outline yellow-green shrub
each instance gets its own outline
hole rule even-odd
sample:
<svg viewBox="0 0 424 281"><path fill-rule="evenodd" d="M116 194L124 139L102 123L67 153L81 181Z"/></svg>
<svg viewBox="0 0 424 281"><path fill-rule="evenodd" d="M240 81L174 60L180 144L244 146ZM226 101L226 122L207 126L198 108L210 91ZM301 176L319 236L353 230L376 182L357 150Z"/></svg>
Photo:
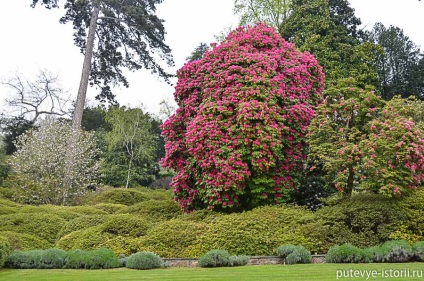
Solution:
<svg viewBox="0 0 424 281"><path fill-rule="evenodd" d="M36 249L45 249L49 248L53 246L53 244L45 240L40 239L34 235L26 234L19 233L11 231L2 231L1 230L0 235L1 236L5 237L9 241L11 248L12 251L23 250L21 251L26 251Z"/></svg>
<svg viewBox="0 0 424 281"><path fill-rule="evenodd" d="M116 204L131 205L145 201L151 198L145 193L132 188L128 189L122 188L110 188L99 192L86 203L96 204L103 203L111 203Z"/></svg>
<svg viewBox="0 0 424 281"><path fill-rule="evenodd" d="M108 217L108 215L85 215L78 217L66 223L59 232L57 236L57 239L59 239L63 236L75 231L80 230L86 229L91 227L99 225L107 221Z"/></svg>
<svg viewBox="0 0 424 281"><path fill-rule="evenodd" d="M310 213L306 209L298 207L261 207L248 212L232 214L216 218L216 220L209 223L209 227L205 233L200 237L198 242L204 252L214 249L218 249L227 250L230 254L243 255L273 255L278 246L284 244L291 244L302 245L310 249L312 244L308 237L304 236L300 229L300 225L301 217Z"/></svg>
<svg viewBox="0 0 424 281"><path fill-rule="evenodd" d="M129 214L117 214L115 215L110 215L106 221L103 224L99 225L99 230L104 233L108 233L117 236L122 236L137 237L145 235L147 231L151 225L146 219L133 215Z"/></svg>
<svg viewBox="0 0 424 281"><path fill-rule="evenodd" d="M168 220L176 217L182 214L181 210L176 202L172 200L168 199L169 200L150 200L133 205L119 211L118 213L124 213L131 214L137 216L148 217L154 221L159 221Z"/></svg>
<svg viewBox="0 0 424 281"><path fill-rule="evenodd" d="M141 243L140 246L140 250L147 251L151 251L156 253L162 257L197 257L204 253L199 252L198 239L207 231L208 227L207 223L186 221L178 219L173 219L171 220L162 222L151 228L144 237L140 238Z"/></svg>
<svg viewBox="0 0 424 281"><path fill-rule="evenodd" d="M0 236L0 268L2 268L4 264L4 263L9 256L11 252L11 247L10 243L8 239L2 236Z"/></svg>
<svg viewBox="0 0 424 281"><path fill-rule="evenodd" d="M62 227L66 222L64 219L56 215L45 213L13 213L15 214L1 215L0 218L1 223L0 227L0 231L11 231L33 235L38 238L49 241L50 243L54 243L56 239L58 233Z"/></svg>
<svg viewBox="0 0 424 281"><path fill-rule="evenodd" d="M94 207L98 209L102 210L108 213L109 214L114 214L126 208L127 208L127 206L122 204L104 203L100 203L93 206Z"/></svg>

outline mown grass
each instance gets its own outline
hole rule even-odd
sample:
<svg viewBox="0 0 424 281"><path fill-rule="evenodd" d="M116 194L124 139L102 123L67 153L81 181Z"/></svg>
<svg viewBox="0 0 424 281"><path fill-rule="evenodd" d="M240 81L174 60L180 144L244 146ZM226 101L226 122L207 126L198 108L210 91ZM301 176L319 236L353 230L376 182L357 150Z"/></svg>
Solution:
<svg viewBox="0 0 424 281"><path fill-rule="evenodd" d="M184 281L188 280L198 281L217 280L228 281L232 280L247 281L259 281L278 280L301 281L306 280L315 281L337 280L337 273L338 269L347 272L351 270L375 270L378 272L393 270L399 272L410 272L410 276L396 277L384 277L380 275L373 278L371 276L368 280L420 280L424 280L421 272L424 272L424 263L408 263L406 264L325 264L291 265L293 266L279 265L249 266L230 268L213 268L209 269L199 268L176 268L149 270L144 271L125 269L125 268L106 270L18 270L4 269L0 270L0 280L15 281L20 281L24 280L33 281L72 281L76 280L91 281L105 281L156 280L164 281L168 280L177 281ZM365 277L338 278L338 280L367 280ZM420 276L412 277L414 270L422 275Z"/></svg>

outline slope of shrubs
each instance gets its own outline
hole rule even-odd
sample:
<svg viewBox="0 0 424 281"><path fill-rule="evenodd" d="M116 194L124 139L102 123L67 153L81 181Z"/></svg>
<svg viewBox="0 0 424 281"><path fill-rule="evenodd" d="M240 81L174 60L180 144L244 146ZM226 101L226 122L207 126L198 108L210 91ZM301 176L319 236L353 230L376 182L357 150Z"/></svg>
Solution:
<svg viewBox="0 0 424 281"><path fill-rule="evenodd" d="M390 199L374 194L358 194L347 200L329 199L324 207L313 212L305 208L294 206L268 206L241 213L225 214L203 210L183 215L175 203L169 199L170 193L164 190L147 191L143 189L119 189L88 196L89 205L67 207L46 205L40 206L21 205L0 197L0 235L7 239L12 251L42 249L57 247L65 250L109 248L116 254L130 255L140 251L154 252L163 257L199 257L214 249L226 250L232 255L273 255L277 247L284 244L302 245L313 253L326 253L332 246L350 243L340 249L367 248L384 243L393 239L404 239L410 244L424 240L424 190L418 190L411 195L400 200ZM418 249L423 257L423 245L417 244ZM112 194L111 198L106 198L105 194ZM352 257L354 263L359 257Z"/></svg>

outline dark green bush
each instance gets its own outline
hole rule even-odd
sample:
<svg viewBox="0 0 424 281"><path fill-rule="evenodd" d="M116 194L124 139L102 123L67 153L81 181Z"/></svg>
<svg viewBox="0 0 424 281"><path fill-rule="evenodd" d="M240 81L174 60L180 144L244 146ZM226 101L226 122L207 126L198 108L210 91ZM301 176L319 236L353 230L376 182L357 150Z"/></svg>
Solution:
<svg viewBox="0 0 424 281"><path fill-rule="evenodd" d="M10 231L2 231L1 233L0 231L0 236L6 237L5 238L9 241L11 248L12 251L19 251L17 250L27 251L33 249L45 249L49 248L53 246L53 244L48 242L48 241L40 239L33 235L28 234L24 234Z"/></svg>
<svg viewBox="0 0 424 281"><path fill-rule="evenodd" d="M325 257L326 263L353 263L370 262L370 257L366 251L350 244L346 243L347 244L332 246L327 253Z"/></svg>
<svg viewBox="0 0 424 281"><path fill-rule="evenodd" d="M392 241L388 241L383 244L377 248L374 252L373 259L376 262L392 262L397 263L404 262L408 262L412 260L414 256L414 251L410 244L406 241L402 240L394 240Z"/></svg>
<svg viewBox="0 0 424 281"><path fill-rule="evenodd" d="M0 236L0 268L2 268L6 260L9 256L11 252L11 247L10 243L8 239L2 236Z"/></svg>
<svg viewBox="0 0 424 281"><path fill-rule="evenodd" d="M229 261L229 266L242 266L246 265L249 261L249 257L245 255L236 255L234 256L230 256Z"/></svg>
<svg viewBox="0 0 424 281"><path fill-rule="evenodd" d="M130 255L127 260L126 265L127 268L136 269L149 269L158 268L162 267L162 262L161 258L157 255L151 252L140 252Z"/></svg>
<svg viewBox="0 0 424 281"><path fill-rule="evenodd" d="M415 257L420 261L424 261L424 241L418 241L413 245L413 249L415 254Z"/></svg>
<svg viewBox="0 0 424 281"><path fill-rule="evenodd" d="M101 248L103 249L99 249L88 251L78 250L69 251L67 254L65 266L66 268L81 269L100 269L115 268L120 266L117 256L109 249Z"/></svg>
<svg viewBox="0 0 424 281"><path fill-rule="evenodd" d="M277 255L281 257L284 261L284 263L288 264L307 263L311 263L312 257L310 251L308 250L304 247L300 245L296 246L291 244L287 244L285 245L279 246L277 249Z"/></svg>
<svg viewBox="0 0 424 281"><path fill-rule="evenodd" d="M229 266L230 264L230 256L228 252L224 250L211 250L204 255L199 259L198 264L201 267L218 267Z"/></svg>

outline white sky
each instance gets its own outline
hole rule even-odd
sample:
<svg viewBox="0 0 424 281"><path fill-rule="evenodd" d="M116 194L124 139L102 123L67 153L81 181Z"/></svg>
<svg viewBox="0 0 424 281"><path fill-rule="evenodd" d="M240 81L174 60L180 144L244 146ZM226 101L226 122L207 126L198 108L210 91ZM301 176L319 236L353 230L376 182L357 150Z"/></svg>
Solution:
<svg viewBox="0 0 424 281"><path fill-rule="evenodd" d="M2 39L0 45L0 77L5 78L12 76L18 72L29 79L34 78L39 69L45 69L58 74L63 87L72 93L72 97L76 100L83 58L78 49L73 43L71 23L65 25L58 23L59 18L64 14L61 10L47 10L43 7L39 6L35 9L30 8L31 0L0 0L0 35ZM185 59L200 42L211 43L215 41L214 36L218 34L225 28L230 26L237 27L238 18L232 14L233 0L165 0L157 8L158 17L165 20L166 43L171 47L176 67L169 71L174 72L184 64ZM424 1L412 0L350 0L351 6L356 10L356 14L369 29L376 22L381 22L387 26L391 24L402 28L407 36L416 44L424 47L424 15ZM120 104L137 106L143 104L150 112L159 113L159 102L164 99L172 99L174 90L164 82L157 79L147 71L139 71L128 75L130 87L119 89L114 91ZM0 104L9 93L0 86ZM93 101L98 91L92 88L88 94L88 98Z"/></svg>

